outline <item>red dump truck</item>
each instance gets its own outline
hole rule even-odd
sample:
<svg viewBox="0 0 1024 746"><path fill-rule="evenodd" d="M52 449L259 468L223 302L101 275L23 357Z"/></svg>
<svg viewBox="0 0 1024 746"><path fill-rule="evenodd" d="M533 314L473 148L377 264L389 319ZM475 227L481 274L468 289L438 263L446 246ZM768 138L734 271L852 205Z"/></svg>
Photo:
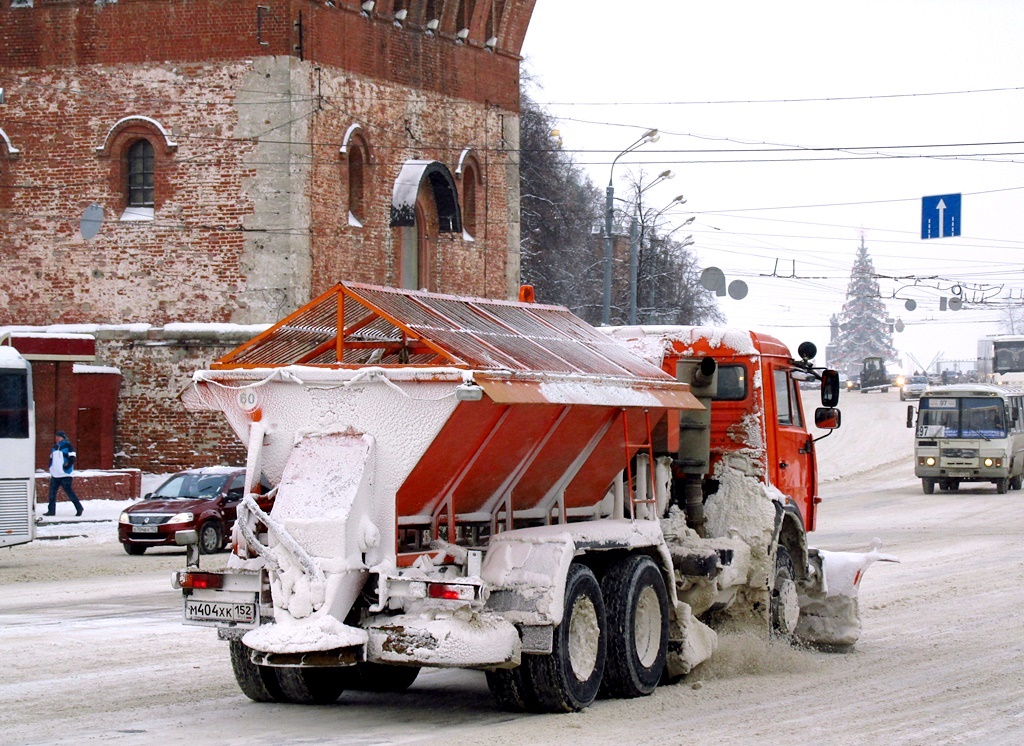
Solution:
<svg viewBox="0 0 1024 746"><path fill-rule="evenodd" d="M839 426L837 375L812 367L813 346L802 347L800 360L772 337L749 332L687 327L640 327L597 330L561 307L534 304L526 287L518 303L341 283L194 377L182 398L189 409L221 411L248 447L247 492L255 492L263 475L274 485L274 507L268 515L247 495L239 509L226 571L203 572L193 531L177 537L188 549L186 567L172 578L182 591L185 623L214 626L228 645L237 683L255 701L331 703L346 689L397 692L409 687L423 666L482 669L500 706L511 709L561 713L586 708L598 696L635 697L682 676L715 652L718 626L728 620L826 647L849 648L860 634L856 589L864 569L881 554L829 553L807 547L817 507L814 443L796 382L809 376L822 380L822 404L812 415L822 429Z"/></svg>

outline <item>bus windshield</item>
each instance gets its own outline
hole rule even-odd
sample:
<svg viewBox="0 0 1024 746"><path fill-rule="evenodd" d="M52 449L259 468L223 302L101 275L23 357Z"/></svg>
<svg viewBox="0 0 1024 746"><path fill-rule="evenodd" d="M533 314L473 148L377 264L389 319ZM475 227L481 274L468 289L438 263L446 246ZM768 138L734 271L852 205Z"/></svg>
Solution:
<svg viewBox="0 0 1024 746"><path fill-rule="evenodd" d="M0 439L27 439L29 435L29 425L28 378L25 370L0 369Z"/></svg>
<svg viewBox="0 0 1024 746"><path fill-rule="evenodd" d="M973 397L955 398L936 397L921 399L918 420L918 437L971 438L980 438L987 439L1007 437L1005 410L1002 400L989 397Z"/></svg>

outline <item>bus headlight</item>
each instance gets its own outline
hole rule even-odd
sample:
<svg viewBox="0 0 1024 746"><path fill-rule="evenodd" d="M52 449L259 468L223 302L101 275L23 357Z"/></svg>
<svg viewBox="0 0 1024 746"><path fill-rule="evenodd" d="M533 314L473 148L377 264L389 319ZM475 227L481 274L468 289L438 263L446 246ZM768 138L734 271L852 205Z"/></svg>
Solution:
<svg viewBox="0 0 1024 746"><path fill-rule="evenodd" d="M936 465L936 461L935 457L929 456L924 459L925 465L931 467Z"/></svg>
<svg viewBox="0 0 1024 746"><path fill-rule="evenodd" d="M985 467L987 467L991 468L994 464L994 459L990 458L985 458L983 463Z"/></svg>

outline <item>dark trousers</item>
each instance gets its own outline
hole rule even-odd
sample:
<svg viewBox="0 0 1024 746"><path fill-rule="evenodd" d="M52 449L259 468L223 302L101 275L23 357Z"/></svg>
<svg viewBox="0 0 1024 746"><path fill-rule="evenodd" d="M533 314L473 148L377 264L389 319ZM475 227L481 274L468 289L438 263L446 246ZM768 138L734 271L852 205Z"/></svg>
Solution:
<svg viewBox="0 0 1024 746"><path fill-rule="evenodd" d="M49 500L47 513L51 515L55 513L56 500L58 489L62 488L76 509L76 513L82 513L82 505L73 490L72 485L72 476L57 478L51 476L49 486Z"/></svg>

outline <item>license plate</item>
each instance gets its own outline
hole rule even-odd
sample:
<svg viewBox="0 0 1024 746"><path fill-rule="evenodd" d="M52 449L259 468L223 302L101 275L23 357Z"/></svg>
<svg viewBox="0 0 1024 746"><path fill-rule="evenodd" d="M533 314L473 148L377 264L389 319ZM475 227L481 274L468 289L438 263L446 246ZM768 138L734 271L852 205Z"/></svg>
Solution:
<svg viewBox="0 0 1024 746"><path fill-rule="evenodd" d="M158 533L159 528L155 525L137 525L133 526L132 530L137 533L155 534Z"/></svg>
<svg viewBox="0 0 1024 746"><path fill-rule="evenodd" d="M258 605L254 602L210 601L188 599L185 605L185 619L190 621L209 622L233 622L243 624L255 624Z"/></svg>
<svg viewBox="0 0 1024 746"><path fill-rule="evenodd" d="M954 477L966 477L971 476L971 470L967 469L947 469L947 476Z"/></svg>

